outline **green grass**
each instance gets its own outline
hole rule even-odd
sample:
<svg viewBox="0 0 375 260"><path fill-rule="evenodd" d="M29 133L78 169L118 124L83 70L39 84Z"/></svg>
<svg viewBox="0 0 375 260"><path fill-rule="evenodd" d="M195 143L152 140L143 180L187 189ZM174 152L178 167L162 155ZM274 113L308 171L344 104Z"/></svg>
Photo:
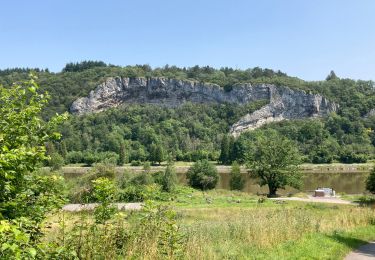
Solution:
<svg viewBox="0 0 375 260"><path fill-rule="evenodd" d="M177 212L176 222L184 239L183 259L341 259L349 252L360 245L375 238L375 213L372 208L347 205L342 205L289 201L282 203L269 200L259 203L259 197L241 192L222 190L214 190L205 192L197 191L187 187L180 187L177 194L172 201L161 203L170 206ZM142 235L136 239L137 243L129 243L125 251L117 252L107 248L95 249L98 254L130 258L135 257L134 253L137 252L137 257L145 259L162 259L159 250L158 233L148 233L147 237ZM96 241L100 238L100 244L112 244L107 240L116 239L104 229L116 229L115 222L110 226L96 227L103 237L98 237L94 232L87 237L91 244L81 245L85 247L95 246ZM125 212L125 230L133 230L133 236L137 234L133 226L144 213L140 212L131 213ZM55 227L50 230L46 239L52 241L58 237L58 217L54 216L49 219L49 225ZM76 225L79 221L81 213L65 213L67 229ZM91 213L85 213L87 218L92 222Z"/></svg>
<svg viewBox="0 0 375 260"><path fill-rule="evenodd" d="M351 251L375 238L375 225L368 225L361 227L355 228L349 231L336 231L328 234L320 233L315 233L304 236L301 240L282 243L270 251L263 252L259 252L256 258L259 259L314 259L342 259Z"/></svg>

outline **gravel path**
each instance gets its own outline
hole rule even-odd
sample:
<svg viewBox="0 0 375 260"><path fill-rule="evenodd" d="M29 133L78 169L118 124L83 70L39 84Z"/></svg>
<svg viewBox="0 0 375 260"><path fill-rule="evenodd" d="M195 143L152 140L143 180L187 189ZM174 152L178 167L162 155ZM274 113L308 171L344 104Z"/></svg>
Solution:
<svg viewBox="0 0 375 260"><path fill-rule="evenodd" d="M68 204L64 206L63 207L62 209L66 211L73 212L78 212L84 210L93 210L99 204L95 203L90 203L86 204ZM115 207L116 205L119 210L140 210L142 207L142 203L114 203Z"/></svg>
<svg viewBox="0 0 375 260"><path fill-rule="evenodd" d="M360 260L375 259L375 241L374 241L359 247L358 249L352 252L345 257L344 260Z"/></svg>
<svg viewBox="0 0 375 260"><path fill-rule="evenodd" d="M337 197L318 197L308 196L308 198L289 197L275 198L270 198L273 200L278 200L285 201L290 200L294 201L313 202L327 203L342 204L355 205L355 203L345 200L343 200Z"/></svg>

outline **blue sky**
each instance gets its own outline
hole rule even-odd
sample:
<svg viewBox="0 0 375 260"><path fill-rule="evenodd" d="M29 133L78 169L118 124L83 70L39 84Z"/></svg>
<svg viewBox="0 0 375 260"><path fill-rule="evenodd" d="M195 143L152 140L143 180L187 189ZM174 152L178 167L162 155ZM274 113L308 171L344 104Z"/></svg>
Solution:
<svg viewBox="0 0 375 260"><path fill-rule="evenodd" d="M11 67L33 67L48 68L53 71L60 71L67 62L87 60L100 60L117 65L149 64L153 67L167 64L180 66L207 65L215 67L229 66L239 68L247 68L257 66L282 70L290 75L309 80L323 80L332 68L339 77L359 79L375 79L375 0L260 0L256 1L250 0L225 1L219 0L143 0L125 1L105 0L100 1L68 0L2 1L0 12L0 69Z"/></svg>

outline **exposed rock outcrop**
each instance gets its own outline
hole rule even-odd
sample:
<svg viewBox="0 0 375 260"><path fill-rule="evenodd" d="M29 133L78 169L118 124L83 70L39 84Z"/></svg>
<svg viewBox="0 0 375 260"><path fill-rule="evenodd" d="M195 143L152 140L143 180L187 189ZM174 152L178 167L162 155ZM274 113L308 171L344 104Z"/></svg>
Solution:
<svg viewBox="0 0 375 260"><path fill-rule="evenodd" d="M93 112L98 112L108 108L128 103L144 103L164 105L172 107L178 106L187 101L195 103L229 103L244 104L260 100L269 100L269 104L251 114L245 116L232 126L231 133L235 136L246 130L255 129L269 122L310 117L318 117L326 115L331 112L336 111L337 105L329 101L321 95L315 94L310 94L300 90L293 90L287 87L277 87L273 85L265 84L237 84L229 93L219 86L214 84L202 83L194 81L160 78L121 78L117 77L108 79L94 90L90 92L89 96L77 99L71 106L70 111L73 113L81 114Z"/></svg>
<svg viewBox="0 0 375 260"><path fill-rule="evenodd" d="M253 130L267 123L281 121L287 119L298 119L312 117L322 117L336 111L338 107L335 103L331 102L324 97L318 94L309 94L303 91L295 90L285 87L276 87L272 85L268 86L270 90L270 103L251 114L247 114L231 127L231 132L234 136L238 136L242 132L246 130Z"/></svg>
<svg viewBox="0 0 375 260"><path fill-rule="evenodd" d="M364 117L367 118L375 116L375 109L371 109Z"/></svg>

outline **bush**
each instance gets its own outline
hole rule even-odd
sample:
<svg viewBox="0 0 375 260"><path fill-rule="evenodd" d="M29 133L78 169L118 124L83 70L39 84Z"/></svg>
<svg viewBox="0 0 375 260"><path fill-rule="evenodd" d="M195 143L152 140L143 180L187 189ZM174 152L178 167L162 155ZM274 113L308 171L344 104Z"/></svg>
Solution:
<svg viewBox="0 0 375 260"><path fill-rule="evenodd" d="M366 189L370 192L374 194L375 194L375 164L374 166L368 177L366 181Z"/></svg>
<svg viewBox="0 0 375 260"><path fill-rule="evenodd" d="M130 180L130 184L135 185L149 185L154 183L154 180L151 174L146 172L142 172L136 175Z"/></svg>
<svg viewBox="0 0 375 260"><path fill-rule="evenodd" d="M55 170L60 170L64 165L64 159L61 155L57 153L53 153L50 157L50 159L48 163L48 166L50 166L52 170L57 171Z"/></svg>
<svg viewBox="0 0 375 260"><path fill-rule="evenodd" d="M366 163L368 158L368 155L365 154L360 151L358 151L358 148L354 146L350 145L348 145L343 147L341 152L340 155L340 159L339 157L340 162L345 163Z"/></svg>
<svg viewBox="0 0 375 260"><path fill-rule="evenodd" d="M211 164L210 164L208 160L201 160L203 161L198 161L188 170L187 174L188 182L191 187L203 190L214 189L219 179L219 176L216 168Z"/></svg>
<svg viewBox="0 0 375 260"><path fill-rule="evenodd" d="M130 183L130 181L132 177L134 174L131 173L127 170L126 170L122 173L124 174L119 174L116 180L116 185L117 183L118 188L123 189L127 187Z"/></svg>
<svg viewBox="0 0 375 260"><path fill-rule="evenodd" d="M70 197L71 201L77 203L83 203L94 202L95 200L91 195L93 188L93 181L99 178L106 178L110 180L114 180L116 171L114 165L102 163L98 163L86 174L79 178L78 183L78 188L72 192L72 194Z"/></svg>
<svg viewBox="0 0 375 260"><path fill-rule="evenodd" d="M138 160L135 160L131 161L130 165L133 166L141 166L142 164L142 162Z"/></svg>
<svg viewBox="0 0 375 260"><path fill-rule="evenodd" d="M142 202L148 200L168 201L170 198L169 194L161 191L161 186L156 184L153 184L149 185L133 185L129 186L124 189L120 190L118 193L118 200L124 202Z"/></svg>
<svg viewBox="0 0 375 260"><path fill-rule="evenodd" d="M111 218L117 212L117 208L116 208L110 203L114 202L115 194L115 186L113 182L107 178L102 177L92 181L93 185L93 191L92 195L95 200L100 203L94 210L95 221L98 223L103 223Z"/></svg>
<svg viewBox="0 0 375 260"><path fill-rule="evenodd" d="M38 249L37 245L39 241L41 235L40 230L36 227L36 223L31 221L26 218L22 218L10 221L6 220L0 220L0 259L35 259Z"/></svg>
<svg viewBox="0 0 375 260"><path fill-rule="evenodd" d="M166 192L170 192L174 191L175 188L177 183L177 176L175 170L173 166L169 164L165 170L163 175L161 176L160 183L162 190Z"/></svg>
<svg viewBox="0 0 375 260"><path fill-rule="evenodd" d="M67 162L73 164L82 163L84 159L83 159L84 157L82 152L78 151L72 151L67 153L66 158Z"/></svg>
<svg viewBox="0 0 375 260"><path fill-rule="evenodd" d="M235 160L232 165L231 171L230 182L230 186L231 190L241 190L243 189L245 184L245 180L242 175L240 171L240 166Z"/></svg>

